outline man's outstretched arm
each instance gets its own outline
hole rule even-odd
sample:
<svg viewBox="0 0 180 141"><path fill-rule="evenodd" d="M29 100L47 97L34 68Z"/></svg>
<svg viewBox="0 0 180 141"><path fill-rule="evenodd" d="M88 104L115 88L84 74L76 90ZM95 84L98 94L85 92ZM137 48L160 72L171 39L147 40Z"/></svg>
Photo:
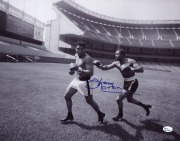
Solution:
<svg viewBox="0 0 180 141"><path fill-rule="evenodd" d="M114 68L115 66L116 68L115 62L112 63L108 65L104 65L98 60L96 60L92 63L95 65L100 69L103 70L109 70Z"/></svg>

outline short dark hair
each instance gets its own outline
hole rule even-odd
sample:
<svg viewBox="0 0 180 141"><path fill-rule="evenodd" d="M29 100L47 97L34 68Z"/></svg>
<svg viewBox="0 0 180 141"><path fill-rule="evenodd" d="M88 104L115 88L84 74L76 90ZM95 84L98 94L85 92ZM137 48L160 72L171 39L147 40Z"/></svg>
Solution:
<svg viewBox="0 0 180 141"><path fill-rule="evenodd" d="M84 42L80 41L79 41L75 43L76 48L78 46L76 45L83 46L85 48L86 48L86 44Z"/></svg>
<svg viewBox="0 0 180 141"><path fill-rule="evenodd" d="M120 51L122 56L123 54L125 57L125 50L121 48L116 50L116 51Z"/></svg>

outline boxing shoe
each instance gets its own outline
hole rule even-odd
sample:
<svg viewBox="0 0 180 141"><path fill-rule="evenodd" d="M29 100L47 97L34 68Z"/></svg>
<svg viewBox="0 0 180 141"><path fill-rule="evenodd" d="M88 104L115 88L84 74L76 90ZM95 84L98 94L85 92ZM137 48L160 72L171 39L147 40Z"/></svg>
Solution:
<svg viewBox="0 0 180 141"><path fill-rule="evenodd" d="M150 112L150 108L153 106L150 105L146 105L144 108L146 112L146 116L149 116Z"/></svg>
<svg viewBox="0 0 180 141"><path fill-rule="evenodd" d="M60 120L61 122L65 122L74 120L73 114L72 113L68 113L67 117L64 119Z"/></svg>
<svg viewBox="0 0 180 141"><path fill-rule="evenodd" d="M101 113L103 112L99 113L98 114L98 124L102 124L104 120L105 114L106 113Z"/></svg>
<svg viewBox="0 0 180 141"><path fill-rule="evenodd" d="M123 114L124 113L119 113L118 115L112 118L114 121L119 121L121 118L122 120Z"/></svg>

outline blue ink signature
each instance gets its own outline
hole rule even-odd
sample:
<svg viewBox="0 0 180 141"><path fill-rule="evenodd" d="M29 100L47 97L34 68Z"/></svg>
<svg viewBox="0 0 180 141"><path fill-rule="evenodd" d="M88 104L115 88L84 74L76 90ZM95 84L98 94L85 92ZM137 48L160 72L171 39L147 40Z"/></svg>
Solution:
<svg viewBox="0 0 180 141"><path fill-rule="evenodd" d="M120 91L115 92L115 90L120 90L124 89L118 86L116 86L115 87L114 82L109 82L103 81L102 77L100 80L99 80L95 78L93 79L92 79L88 82L93 83L95 83L96 84L94 88L94 86L89 88L91 89L95 89L100 87L101 91L105 92L114 93L123 93Z"/></svg>
<svg viewBox="0 0 180 141"><path fill-rule="evenodd" d="M91 89L95 89L100 88L102 92L112 93L116 93L121 94L123 89L122 87L118 86L115 85L114 82L109 82L103 81L102 77L99 81L97 78L92 78L94 79L89 80L89 82L95 84L93 83L97 84L95 86L93 85L94 86L89 88Z"/></svg>

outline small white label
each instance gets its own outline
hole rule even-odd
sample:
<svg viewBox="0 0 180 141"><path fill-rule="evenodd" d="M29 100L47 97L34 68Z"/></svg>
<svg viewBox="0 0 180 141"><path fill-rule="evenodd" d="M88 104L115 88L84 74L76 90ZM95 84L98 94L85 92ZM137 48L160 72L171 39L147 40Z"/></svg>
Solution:
<svg viewBox="0 0 180 141"><path fill-rule="evenodd" d="M173 128L169 126L165 126L164 128L163 126L163 131L166 132L172 132L173 130Z"/></svg>

